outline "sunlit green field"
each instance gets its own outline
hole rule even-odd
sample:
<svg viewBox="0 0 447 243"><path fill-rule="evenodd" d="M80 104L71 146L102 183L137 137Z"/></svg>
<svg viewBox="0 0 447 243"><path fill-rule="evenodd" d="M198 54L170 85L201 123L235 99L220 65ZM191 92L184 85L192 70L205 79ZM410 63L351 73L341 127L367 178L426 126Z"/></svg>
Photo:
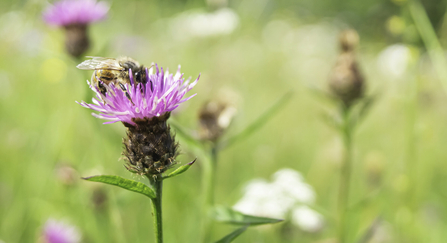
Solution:
<svg viewBox="0 0 447 243"><path fill-rule="evenodd" d="M174 120L193 135L198 127L198 112L203 103L220 95L230 93L238 111L226 136L235 135L260 116L288 91L293 91L293 96L266 124L252 135L220 153L215 190L216 204L232 207L241 197L245 183L254 178L270 179L272 174L283 167L300 171L316 193L315 209L324 216L324 227L316 233L305 233L287 221L269 226L251 227L234 242L334 242L336 235L336 210L340 166L343 149L339 134L324 121L325 115L336 112L336 104L312 91L316 88L326 91L328 77L338 53L337 34L347 27L357 28L361 39L357 55L368 86L367 95L376 96L375 103L356 131L354 138L354 160L348 218L349 242L357 242L375 221L379 222L371 242L447 242L447 97L442 78L435 69L405 3L365 1L362 7L355 0L340 6L335 3L304 1L230 1L228 6L239 16L237 26L232 32L207 36L190 34L182 22L191 14L212 12L215 8L201 1L112 1L108 19L90 26L92 47L85 55L112 57L129 56L148 66L153 62L174 72L180 64L185 76L195 78L201 73L200 81L190 94L198 93L174 114ZM80 177L102 174L118 175L144 182L143 178L130 173L123 167L121 138L126 135L122 123L106 125L74 101L90 100L93 94L86 84L92 73L75 68L83 59L74 59L65 53L63 30L46 26L40 14L48 3L41 1L1 1L0 9L0 243L40 242L43 226L50 217L77 226L84 237L82 242L154 242L150 201L143 196L111 186L83 181ZM197 157L197 162L186 173L165 182L163 205L165 242L199 242L202 194L202 158L178 135L181 148L180 163L187 163ZM433 23L442 43L446 43L444 13L433 11ZM236 228L229 225L214 223L212 239L217 240ZM393 55L382 55L384 49L398 42L406 50ZM72 178L64 178L63 165L74 167Z"/></svg>

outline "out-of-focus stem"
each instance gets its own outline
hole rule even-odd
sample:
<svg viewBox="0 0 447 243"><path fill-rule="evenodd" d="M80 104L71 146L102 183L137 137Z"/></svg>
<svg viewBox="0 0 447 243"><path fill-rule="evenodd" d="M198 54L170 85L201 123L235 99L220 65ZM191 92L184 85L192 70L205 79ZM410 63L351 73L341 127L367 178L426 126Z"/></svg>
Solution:
<svg viewBox="0 0 447 243"><path fill-rule="evenodd" d="M151 199L152 203L152 212L154 224L154 228L155 242L158 243L163 243L163 239L162 218L162 184L163 182L161 177L157 177L151 178L149 176L149 180L153 190L155 191L156 197L153 199Z"/></svg>
<svg viewBox="0 0 447 243"><path fill-rule="evenodd" d="M441 83L445 91L447 92L447 69L444 67L447 67L447 60L443 49L439 41L435 31L422 5L419 1L415 0L411 0L409 3L409 10L418 31L428 51L429 56L433 63L434 68L438 75L441 81Z"/></svg>
<svg viewBox="0 0 447 243"><path fill-rule="evenodd" d="M209 212L214 206L215 177L216 172L216 168L218 156L218 150L216 144L213 144L209 152L208 158L206 159L202 181L203 185L204 197L202 211L203 209L202 216L202 223L201 242L209 242L211 227L212 222L209 216Z"/></svg>
<svg viewBox="0 0 447 243"><path fill-rule="evenodd" d="M349 121L349 108L342 108L343 118L343 123L342 134L344 147L345 151L343 160L340 172L340 179L338 201L338 210L339 220L338 235L339 243L343 243L346 242L346 224L347 226L346 218L348 205L350 182L352 162L352 129L351 125Z"/></svg>

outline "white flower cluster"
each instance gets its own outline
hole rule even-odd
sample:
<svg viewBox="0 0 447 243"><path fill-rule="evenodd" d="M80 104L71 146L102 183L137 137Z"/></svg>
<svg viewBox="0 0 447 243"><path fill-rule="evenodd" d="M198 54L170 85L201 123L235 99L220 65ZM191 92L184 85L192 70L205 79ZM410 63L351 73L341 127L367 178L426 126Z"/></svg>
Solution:
<svg viewBox="0 0 447 243"><path fill-rule="evenodd" d="M249 182L245 187L243 196L232 208L238 211L250 215L277 218L290 218L292 223L304 231L313 232L319 231L323 226L323 216L309 207L315 200L315 193L312 187L306 183L300 173L292 169L281 169L274 174L272 183L262 179L255 179Z"/></svg>
<svg viewBox="0 0 447 243"><path fill-rule="evenodd" d="M195 37L209 37L225 35L231 34L236 28L239 24L239 17L237 13L231 9L227 8L224 8L211 13L207 13L199 11L193 12L187 12L180 15L172 20L170 28L171 28L172 32L177 38L181 38L188 39Z"/></svg>

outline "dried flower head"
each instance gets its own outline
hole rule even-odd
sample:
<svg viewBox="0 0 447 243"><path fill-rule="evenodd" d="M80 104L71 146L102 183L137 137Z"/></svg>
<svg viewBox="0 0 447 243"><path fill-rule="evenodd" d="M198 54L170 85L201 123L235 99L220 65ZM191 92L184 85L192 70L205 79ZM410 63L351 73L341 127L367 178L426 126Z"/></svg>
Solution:
<svg viewBox="0 0 447 243"><path fill-rule="evenodd" d="M98 118L109 120L107 123L112 123L120 121L127 127L127 138L122 139L125 147L123 154L128 162L126 166L130 171L143 175L151 175L163 173L173 165L178 152L177 150L178 146L170 131L170 126L166 123L171 111L178 107L180 103L184 102L192 98L195 94L187 98L183 98L186 93L194 87L199 78L190 84L190 79L185 80L180 72L180 67L175 75L162 71L157 66L146 70L146 82L136 83L132 75L132 70L129 70L130 84L125 84L125 89L117 88L112 81L109 85L103 84L107 91L104 96L97 87L90 85L97 95L93 100L94 104L80 103L84 107L100 112L100 114L93 113L92 115Z"/></svg>
<svg viewBox="0 0 447 243"><path fill-rule="evenodd" d="M364 90L364 79L359 69L354 50L358 42L358 34L353 30L341 32L340 41L341 52L332 71L329 82L329 86L333 94L342 101L346 108L349 108L355 101L363 96Z"/></svg>
<svg viewBox="0 0 447 243"><path fill-rule="evenodd" d="M79 243L81 239L81 235L76 227L66 224L62 222L51 219L50 219L45 223L44 230L44 238L46 243Z"/></svg>
<svg viewBox="0 0 447 243"><path fill-rule="evenodd" d="M104 19L107 15L110 6L105 2L96 2L96 0L62 0L47 8L43 14L44 21L50 25L62 27L65 29L66 37L65 45L68 53L75 57L79 57L89 48L90 42L88 36L87 30L90 23Z"/></svg>
<svg viewBox="0 0 447 243"><path fill-rule="evenodd" d="M199 132L201 139L215 142L220 138L231 123L232 119L236 112L236 108L232 105L226 102L208 101L202 107L199 113L199 119L200 127Z"/></svg>

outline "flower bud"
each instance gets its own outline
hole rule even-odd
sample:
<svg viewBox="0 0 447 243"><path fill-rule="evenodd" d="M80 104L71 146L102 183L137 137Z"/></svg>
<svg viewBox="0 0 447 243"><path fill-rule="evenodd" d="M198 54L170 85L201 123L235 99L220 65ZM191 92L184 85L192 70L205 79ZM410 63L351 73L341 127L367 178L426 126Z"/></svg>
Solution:
<svg viewBox="0 0 447 243"><path fill-rule="evenodd" d="M329 81L329 87L332 93L343 102L346 108L349 108L355 101L363 96L364 90L364 79L359 69L354 51L354 49L358 42L358 34L353 30L349 30L341 33L340 38L341 53L338 57L335 65L332 71Z"/></svg>
<svg viewBox="0 0 447 243"><path fill-rule="evenodd" d="M226 130L230 124L233 117L237 109L227 103L211 101L207 101L202 107L199 113L199 123L200 127L199 132L200 138L203 140L207 140L215 142L221 137Z"/></svg>
<svg viewBox="0 0 447 243"><path fill-rule="evenodd" d="M341 50L344 52L354 51L354 50L357 46L359 42L359 38L358 34L355 30L351 29L341 32L339 37L339 41Z"/></svg>

